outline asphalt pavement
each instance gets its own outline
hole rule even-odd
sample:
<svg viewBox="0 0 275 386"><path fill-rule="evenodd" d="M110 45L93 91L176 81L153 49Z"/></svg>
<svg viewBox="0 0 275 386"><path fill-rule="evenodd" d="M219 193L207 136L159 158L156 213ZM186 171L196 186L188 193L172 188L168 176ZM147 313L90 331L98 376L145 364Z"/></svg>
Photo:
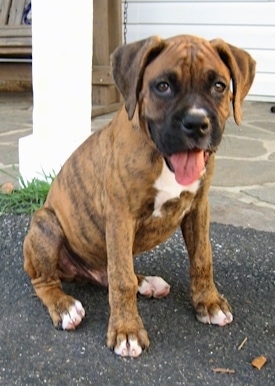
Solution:
<svg viewBox="0 0 275 386"><path fill-rule="evenodd" d="M183 245L181 235L177 232L165 243L136 259L136 271L145 274L162 276L171 286L171 294L166 298L157 300L138 297L138 307L151 341L151 347L136 359L122 359L107 348L105 343L109 311L106 289L85 284L65 284L66 291L81 301L86 311L86 316L79 328L72 332L58 331L53 327L49 316L40 301L35 297L29 279L23 270L22 244L29 225L30 217L25 215L0 215L0 385L132 385L137 386L148 385L216 385L223 386L234 385L271 386L275 384L275 163L275 115L270 112L271 103L245 102L244 107L244 120L240 127L235 126L232 120L228 123L225 136L217 157L216 173L210 195L212 219L211 228L211 239L213 248L215 281L219 290L231 303L234 315L233 323L225 327L203 325L196 320L190 303L187 253ZM18 165L17 150L17 137L31 133L32 100L30 95L2 95L0 97L0 169L15 172ZM258 356L267 357L267 362L260 371L251 365L251 361ZM112 116L105 116L93 120L93 129L108 121ZM0 184L8 177L2 173Z"/></svg>

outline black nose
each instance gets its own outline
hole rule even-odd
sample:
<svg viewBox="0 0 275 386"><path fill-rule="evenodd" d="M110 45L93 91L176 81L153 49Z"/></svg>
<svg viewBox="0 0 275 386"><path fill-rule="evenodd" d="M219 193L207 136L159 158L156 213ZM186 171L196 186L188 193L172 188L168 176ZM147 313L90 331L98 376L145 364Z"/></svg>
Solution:
<svg viewBox="0 0 275 386"><path fill-rule="evenodd" d="M204 114L194 113L192 114L187 114L182 120L182 128L186 135L190 136L191 137L202 137L208 134L210 130L210 121L208 117Z"/></svg>

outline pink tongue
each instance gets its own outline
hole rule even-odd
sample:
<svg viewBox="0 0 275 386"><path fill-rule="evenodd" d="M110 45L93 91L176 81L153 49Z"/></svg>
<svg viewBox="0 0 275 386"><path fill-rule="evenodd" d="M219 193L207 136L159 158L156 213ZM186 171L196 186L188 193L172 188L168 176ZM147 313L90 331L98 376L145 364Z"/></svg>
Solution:
<svg viewBox="0 0 275 386"><path fill-rule="evenodd" d="M174 169L175 173L175 178L178 183L182 185L188 185L198 179L205 165L204 156L204 152L197 150L195 151L191 151L173 154L169 159Z"/></svg>

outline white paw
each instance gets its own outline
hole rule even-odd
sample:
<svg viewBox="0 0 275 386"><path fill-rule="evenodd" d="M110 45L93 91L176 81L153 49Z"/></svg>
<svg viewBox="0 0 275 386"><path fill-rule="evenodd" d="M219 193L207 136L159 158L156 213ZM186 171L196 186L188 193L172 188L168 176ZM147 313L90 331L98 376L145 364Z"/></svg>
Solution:
<svg viewBox="0 0 275 386"><path fill-rule="evenodd" d="M142 350L136 339L130 339L127 341L126 339L122 341L119 346L116 346L114 350L116 354L121 356L124 357L128 357L126 356L133 357L137 357L141 354Z"/></svg>
<svg viewBox="0 0 275 386"><path fill-rule="evenodd" d="M62 321L62 326L63 330L71 330L76 328L80 323L84 317L85 315L85 311L80 301L76 300L73 305L69 308L68 312L66 312L61 315Z"/></svg>
<svg viewBox="0 0 275 386"><path fill-rule="evenodd" d="M212 316L206 315L208 316L201 316L197 315L197 318L200 322L208 324L215 324L220 326L224 326L232 322L233 320L233 315L229 312L224 313L220 309L217 313Z"/></svg>
<svg viewBox="0 0 275 386"><path fill-rule="evenodd" d="M142 295L149 297L161 298L169 294L170 290L170 285L166 282L160 277L156 276L146 276L138 288L138 292Z"/></svg>

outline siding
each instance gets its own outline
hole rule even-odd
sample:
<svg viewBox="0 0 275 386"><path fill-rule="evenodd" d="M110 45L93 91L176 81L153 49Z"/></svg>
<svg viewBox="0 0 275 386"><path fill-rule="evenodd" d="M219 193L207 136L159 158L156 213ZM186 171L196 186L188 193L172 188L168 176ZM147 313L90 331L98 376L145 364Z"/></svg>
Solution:
<svg viewBox="0 0 275 386"><path fill-rule="evenodd" d="M179 34L192 34L211 39L219 37L232 44L248 51L257 62L257 70L256 77L248 98L252 100L275 101L275 1L192 1L176 0L172 1L162 0L128 0L127 42L138 40L154 35L159 35L165 38L171 36Z"/></svg>

